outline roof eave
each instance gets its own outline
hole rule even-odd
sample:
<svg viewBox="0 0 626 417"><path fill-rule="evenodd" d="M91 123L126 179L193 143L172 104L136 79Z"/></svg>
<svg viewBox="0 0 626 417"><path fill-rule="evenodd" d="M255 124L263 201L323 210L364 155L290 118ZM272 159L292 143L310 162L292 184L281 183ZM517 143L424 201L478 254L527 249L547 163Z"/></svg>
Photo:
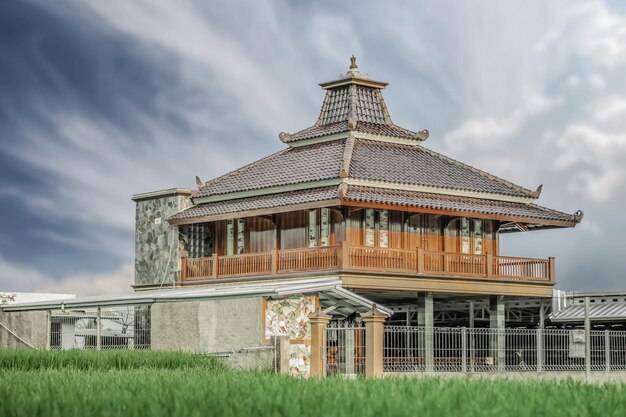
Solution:
<svg viewBox="0 0 626 417"><path fill-rule="evenodd" d="M383 89L388 85L388 83L379 81L372 80L364 78L350 77L325 82L318 84L324 89L328 89L342 86L346 85L353 84L361 85L374 88Z"/></svg>

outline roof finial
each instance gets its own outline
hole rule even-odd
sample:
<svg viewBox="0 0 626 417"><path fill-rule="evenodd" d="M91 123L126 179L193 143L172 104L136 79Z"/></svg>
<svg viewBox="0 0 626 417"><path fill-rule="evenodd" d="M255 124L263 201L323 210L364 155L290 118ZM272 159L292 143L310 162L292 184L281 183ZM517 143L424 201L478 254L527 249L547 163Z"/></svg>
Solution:
<svg viewBox="0 0 626 417"><path fill-rule="evenodd" d="M351 63L349 69L358 69L358 67L356 63L356 57L353 53L352 56L350 58Z"/></svg>

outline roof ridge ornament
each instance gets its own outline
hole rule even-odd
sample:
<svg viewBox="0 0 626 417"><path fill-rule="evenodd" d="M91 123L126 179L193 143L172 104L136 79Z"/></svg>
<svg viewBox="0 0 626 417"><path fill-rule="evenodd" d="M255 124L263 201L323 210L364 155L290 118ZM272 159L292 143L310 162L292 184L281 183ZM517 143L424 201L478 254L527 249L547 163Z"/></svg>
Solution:
<svg viewBox="0 0 626 417"><path fill-rule="evenodd" d="M358 65L356 63L356 57L353 53L352 56L350 58L351 64L349 68L350 69L358 69Z"/></svg>
<svg viewBox="0 0 626 417"><path fill-rule="evenodd" d="M345 74L339 76L340 79L355 78L364 79L368 79L368 76L365 74L360 72L356 63L356 57L353 53L350 59L351 63L348 70Z"/></svg>

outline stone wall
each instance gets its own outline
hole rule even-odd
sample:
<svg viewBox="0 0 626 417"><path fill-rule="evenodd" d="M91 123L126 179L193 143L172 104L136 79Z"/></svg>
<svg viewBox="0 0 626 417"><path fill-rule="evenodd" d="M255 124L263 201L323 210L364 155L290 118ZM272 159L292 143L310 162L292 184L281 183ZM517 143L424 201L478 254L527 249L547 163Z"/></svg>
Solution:
<svg viewBox="0 0 626 417"><path fill-rule="evenodd" d="M154 304L151 309L151 326L152 350L176 350L223 355L234 368L256 368L274 365L274 352L271 344L262 343L262 299L258 297L247 297L200 301L161 303Z"/></svg>
<svg viewBox="0 0 626 417"><path fill-rule="evenodd" d="M274 336L284 336L288 337L290 342L288 347L289 357L289 373L294 376L308 376L310 372L311 348L311 327L309 317L315 310L316 306L316 296L292 296L287 298L277 299L271 299L266 301L265 333L265 338L268 339Z"/></svg>
<svg viewBox="0 0 626 417"><path fill-rule="evenodd" d="M0 311L0 322L21 338L28 342L37 348L42 349L46 348L47 344L47 328L48 324L47 317L47 312L43 311L21 312L8 312ZM21 341L5 329L4 327L0 326L0 349L5 348L30 348L28 345Z"/></svg>
<svg viewBox="0 0 626 417"><path fill-rule="evenodd" d="M162 191L140 194L133 196L136 206L135 255L135 285L144 285L170 283L180 280L180 261L182 246L179 239L177 226L171 226L167 221L168 217L192 205L190 198L191 190L181 189L171 189Z"/></svg>

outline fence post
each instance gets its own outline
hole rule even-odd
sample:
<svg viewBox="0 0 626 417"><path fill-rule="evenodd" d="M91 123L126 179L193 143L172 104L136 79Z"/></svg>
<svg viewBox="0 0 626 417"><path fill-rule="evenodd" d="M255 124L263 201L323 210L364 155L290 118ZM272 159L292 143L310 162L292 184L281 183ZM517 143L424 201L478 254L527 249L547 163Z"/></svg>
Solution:
<svg viewBox="0 0 626 417"><path fill-rule="evenodd" d="M52 310L47 310L46 334L46 337L45 350L51 350L52 327Z"/></svg>
<svg viewBox="0 0 626 417"><path fill-rule="evenodd" d="M309 315L309 319L311 324L311 352L310 375L314 377L320 377L325 376L325 362L326 336L326 328L332 317L323 312L319 306L318 306L317 310Z"/></svg>
<svg viewBox="0 0 626 417"><path fill-rule="evenodd" d="M605 368L606 372L610 372L610 365L611 361L610 356L610 334L609 330L605 330Z"/></svg>
<svg viewBox="0 0 626 417"><path fill-rule="evenodd" d="M379 310L374 303L372 309L361 315L366 327L365 331L366 335L366 364L365 371L366 377L383 377L384 335L384 322L387 318L387 315Z"/></svg>
<svg viewBox="0 0 626 417"><path fill-rule="evenodd" d="M585 316L584 320L585 334L585 370L588 378L590 376L591 366L591 332L590 334L591 328L589 312L589 297L584 297L584 310Z"/></svg>
<svg viewBox="0 0 626 417"><path fill-rule="evenodd" d="M549 257L549 281L551 282L555 282L555 258L553 257Z"/></svg>
<svg viewBox="0 0 626 417"><path fill-rule="evenodd" d="M536 329L536 347L537 351L536 352L537 372L541 372L542 371L543 361L543 333L541 328ZM542 308L543 306L539 307Z"/></svg>
<svg viewBox="0 0 626 417"><path fill-rule="evenodd" d="M486 256L486 277L490 277L493 276L493 254L491 253L487 253Z"/></svg>
<svg viewBox="0 0 626 417"><path fill-rule="evenodd" d="M102 335L101 314L101 307L97 307L96 322L96 348L97 350L101 350L102 344Z"/></svg>
<svg viewBox="0 0 626 417"><path fill-rule="evenodd" d="M461 345L462 353L462 372L465 373L467 372L467 328L463 326L462 331L462 341Z"/></svg>
<svg viewBox="0 0 626 417"><path fill-rule="evenodd" d="M281 374L289 374L289 336L285 335L276 335L271 337L272 344L274 345L275 353L275 372Z"/></svg>

